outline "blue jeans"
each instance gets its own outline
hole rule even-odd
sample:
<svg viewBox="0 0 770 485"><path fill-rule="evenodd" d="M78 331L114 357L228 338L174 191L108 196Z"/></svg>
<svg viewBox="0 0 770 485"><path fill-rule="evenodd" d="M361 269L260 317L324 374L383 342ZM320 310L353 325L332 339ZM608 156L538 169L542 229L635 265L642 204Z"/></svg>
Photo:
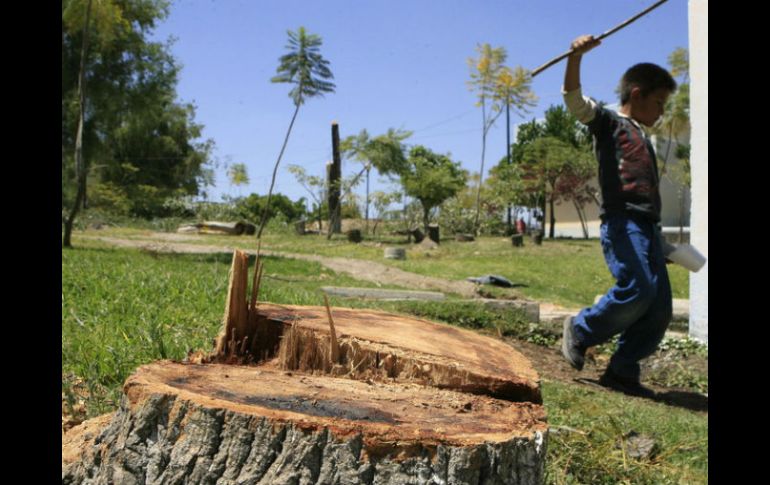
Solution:
<svg viewBox="0 0 770 485"><path fill-rule="evenodd" d="M617 282L594 306L584 309L575 317L574 324L579 344L587 348L602 343L619 334L618 348L611 358L609 366L615 373L625 377L638 379L640 374L639 360L652 355L663 338L672 316L672 294L662 249L660 232L656 225L640 217L624 215L608 215L601 224L601 245L609 270Z"/></svg>

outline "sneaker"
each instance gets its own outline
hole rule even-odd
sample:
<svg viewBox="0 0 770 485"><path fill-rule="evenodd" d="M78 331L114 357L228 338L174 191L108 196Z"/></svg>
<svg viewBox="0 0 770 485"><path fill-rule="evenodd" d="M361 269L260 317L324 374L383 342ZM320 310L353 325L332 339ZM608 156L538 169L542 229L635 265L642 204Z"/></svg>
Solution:
<svg viewBox="0 0 770 485"><path fill-rule="evenodd" d="M575 336L573 323L575 317L569 316L565 318L563 325L563 334L561 351L563 355L573 368L579 371L584 367L585 355L586 349L579 345Z"/></svg>
<svg viewBox="0 0 770 485"><path fill-rule="evenodd" d="M603 386L613 389L628 395L646 398L652 398L656 396L656 392L653 390L642 385L638 379L625 377L618 375L608 367L600 378L599 383Z"/></svg>

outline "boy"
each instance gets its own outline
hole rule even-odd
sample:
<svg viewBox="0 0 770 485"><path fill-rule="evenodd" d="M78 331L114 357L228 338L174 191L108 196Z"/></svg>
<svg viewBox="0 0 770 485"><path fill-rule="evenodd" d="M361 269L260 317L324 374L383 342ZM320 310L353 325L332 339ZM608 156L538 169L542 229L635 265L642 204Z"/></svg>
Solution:
<svg viewBox="0 0 770 485"><path fill-rule="evenodd" d="M601 212L601 244L608 267L617 282L594 306L584 309L576 316L565 319L563 331L562 354L575 369L582 370L586 348L602 343L620 333L618 347L600 380L602 384L628 394L646 397L655 396L653 391L641 385L639 361L653 353L662 339L672 316L672 297L659 227L661 206L657 164L653 147L639 124L652 127L662 114L667 99L676 88L676 83L666 70L654 64L637 64L626 72L621 81L621 107L618 112L610 111L583 97L580 88L580 62L584 54L601 43L588 35L577 38L572 44L574 51L568 58L563 92L566 106L579 121L587 126L594 139L594 146L599 166L599 180L602 196Z"/></svg>

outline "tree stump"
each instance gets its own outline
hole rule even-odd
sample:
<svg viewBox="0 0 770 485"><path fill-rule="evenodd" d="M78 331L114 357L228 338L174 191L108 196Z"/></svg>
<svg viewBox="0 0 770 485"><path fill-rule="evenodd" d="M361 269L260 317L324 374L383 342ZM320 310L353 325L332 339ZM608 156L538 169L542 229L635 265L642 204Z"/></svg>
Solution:
<svg viewBox="0 0 770 485"><path fill-rule="evenodd" d="M513 234L511 237L512 245L515 247L522 247L523 245L523 234Z"/></svg>
<svg viewBox="0 0 770 485"><path fill-rule="evenodd" d="M432 224L428 226L428 237L429 239L437 244L440 244L440 229L438 225L436 225Z"/></svg>
<svg viewBox="0 0 770 485"><path fill-rule="evenodd" d="M537 484L542 483L547 430L537 374L524 357L505 343L467 330L419 319L370 310L258 303L259 260L251 298L247 300L245 255L236 253L222 331L212 354L193 353L186 362L161 361L140 367L127 381L119 410L101 423L101 432L93 422L85 422L63 437L62 483L373 484Z"/></svg>
<svg viewBox="0 0 770 485"><path fill-rule="evenodd" d="M406 253L405 249L401 248L385 248L384 253L384 259L389 259L406 260Z"/></svg>
<svg viewBox="0 0 770 485"><path fill-rule="evenodd" d="M360 243L363 240L361 230L359 229L352 229L348 231L347 232L347 237L348 241L356 243Z"/></svg>

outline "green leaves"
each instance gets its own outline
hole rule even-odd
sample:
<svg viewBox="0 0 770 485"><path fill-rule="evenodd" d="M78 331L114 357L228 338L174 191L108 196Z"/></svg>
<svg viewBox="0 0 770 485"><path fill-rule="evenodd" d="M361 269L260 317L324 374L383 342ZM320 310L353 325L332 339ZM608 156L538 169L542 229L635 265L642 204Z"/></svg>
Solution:
<svg viewBox="0 0 770 485"><path fill-rule="evenodd" d="M84 31L86 27L86 18L90 17L89 35L91 36L91 41L103 47L107 46L120 35L129 32L131 28L129 21L123 15L123 9L115 2L111 0L69 0L62 3L62 19L65 26L71 31ZM90 14L87 13L90 6Z"/></svg>
<svg viewBox="0 0 770 485"><path fill-rule="evenodd" d="M308 33L303 26L298 28L297 32L287 31L290 40L286 46L289 52L279 58L279 66L277 70L277 75L270 79L273 83L288 83L296 85L289 94L297 107L303 104L306 98L321 96L325 93L334 92L335 84L326 80L334 78L329 66L329 62L320 55L320 48L322 41L320 36Z"/></svg>
<svg viewBox="0 0 770 485"><path fill-rule="evenodd" d="M408 159L409 169L401 175L403 185L407 194L420 200L425 211L437 206L463 188L468 178L467 172L461 168L459 162L452 162L449 157L435 153L424 147L419 145L411 148Z"/></svg>
<svg viewBox="0 0 770 485"><path fill-rule="evenodd" d="M528 107L534 107L537 101L537 97L531 90L531 83L532 79L527 70L518 65L514 70L504 65L500 70L494 84L494 99L498 100L503 106L507 105L520 114L528 113Z"/></svg>
<svg viewBox="0 0 770 485"><path fill-rule="evenodd" d="M485 43L476 45L476 50L478 54L478 58L468 58L467 62L471 71L470 75L471 79L468 83L471 90L477 92L479 101L477 105L481 106L487 98L493 98L495 94L496 82L505 62L507 55L506 51L504 47L493 48L490 44ZM491 109L499 111L501 105L495 104Z"/></svg>
<svg viewBox="0 0 770 485"><path fill-rule="evenodd" d="M199 195L213 180L209 164L213 140L200 141L202 126L194 122L194 105L175 103L178 69L167 45L149 40L147 35L156 22L168 14L167 0L91 0L89 40L84 76L88 83L83 138L83 158L87 170L91 161L97 161L87 180L97 191L89 190L89 206L98 207L100 201L106 202L103 208L145 216L164 214L163 203L170 197L178 195ZM62 180L62 206L71 207L74 196L74 147L79 115L78 106L78 74L80 69L86 13L89 0L65 0L62 4Z"/></svg>
<svg viewBox="0 0 770 485"><path fill-rule="evenodd" d="M366 130L361 130L358 135L349 136L341 142L341 151L346 155L365 164L369 164L377 169L382 175L395 176L403 173L409 168L404 152L403 141L412 135L411 131L389 128L385 134L371 138Z"/></svg>
<svg viewBox="0 0 770 485"><path fill-rule="evenodd" d="M249 179L246 166L242 163L232 164L228 169L227 174L231 184L237 186L245 185L249 183Z"/></svg>

